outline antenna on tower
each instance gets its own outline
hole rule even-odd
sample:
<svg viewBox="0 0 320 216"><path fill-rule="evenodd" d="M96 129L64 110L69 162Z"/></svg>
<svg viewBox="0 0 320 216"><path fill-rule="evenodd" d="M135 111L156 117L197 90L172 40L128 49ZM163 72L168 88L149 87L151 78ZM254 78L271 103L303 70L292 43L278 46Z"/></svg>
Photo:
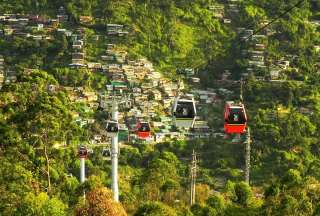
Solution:
<svg viewBox="0 0 320 216"><path fill-rule="evenodd" d="M240 102L243 103L243 80L241 77L240 84Z"/></svg>

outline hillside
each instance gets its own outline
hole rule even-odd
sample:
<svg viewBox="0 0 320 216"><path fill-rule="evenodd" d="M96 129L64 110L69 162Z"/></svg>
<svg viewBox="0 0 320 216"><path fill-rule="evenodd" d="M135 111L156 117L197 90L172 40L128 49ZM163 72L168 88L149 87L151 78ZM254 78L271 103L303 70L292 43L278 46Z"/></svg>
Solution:
<svg viewBox="0 0 320 216"><path fill-rule="evenodd" d="M32 1L13 0L0 2L0 193L0 215L173 215L199 216L216 215L320 215L320 160L319 136L320 129L320 1L276 0L176 0L172 1L136 0L107 1L103 0L38 0ZM242 97L248 117L247 130L241 137L224 134L224 106L227 101L238 101ZM118 103L119 139L119 204L112 199L111 158L116 154L112 150L110 133L106 133L106 126L114 116L113 110L115 99ZM176 96L192 94L196 102L197 118L192 129L175 127L172 118L172 109ZM78 150L81 145L89 151L85 162L86 181L81 182ZM136 131L142 121L150 123L151 133L144 137ZM195 200L190 201L190 187L194 178ZM244 181L249 164L250 182ZM248 161L249 138L251 150Z"/></svg>

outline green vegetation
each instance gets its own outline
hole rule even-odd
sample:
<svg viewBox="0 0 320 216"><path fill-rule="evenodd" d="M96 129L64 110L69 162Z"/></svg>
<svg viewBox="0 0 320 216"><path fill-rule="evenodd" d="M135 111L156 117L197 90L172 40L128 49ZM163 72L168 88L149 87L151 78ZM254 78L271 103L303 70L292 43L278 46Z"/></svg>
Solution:
<svg viewBox="0 0 320 216"><path fill-rule="evenodd" d="M320 214L320 149L319 145L320 125L320 101L319 50L315 47L320 45L320 27L309 21L320 20L320 0L306 1L269 27L269 36L261 41L243 41L237 32L237 28L258 29L265 20L270 21L296 2L282 0L238 1L239 14L232 18L232 24L225 24L213 15L210 6L219 4L228 7L225 1L203 0L123 0L117 1L95 0L75 0L35 1L11 0L0 3L0 12L7 13L40 14L46 17L54 17L59 7L64 6L71 18L69 23L63 23L59 25L77 32L78 27L85 28L88 60L95 61L104 53L106 43L116 43L123 49L128 51L130 58L145 57L155 64L157 69L172 79L179 78L175 71L181 68L192 68L197 70L201 78L201 88L231 88L226 84L217 84L212 80L219 79L225 70L230 70L232 78L239 79L242 74L248 72L249 61L242 55L242 50L253 51L253 46L260 43L266 44L265 52L266 68L250 70L244 86L244 101L248 110L249 122L253 139L251 161L251 186L243 182L244 145L231 145L230 141L217 137L187 141L173 140L155 145L135 144L121 150L119 165L120 200L122 205L113 202L111 192L103 187L110 187L111 165L101 156L102 147L96 147L86 162L88 180L82 184L78 180L80 163L77 157L77 146L91 139L97 131L104 131L104 121L109 115L104 111L90 109L87 103L72 100L72 94L64 87L76 87L97 93L105 90L108 79L104 74L87 69L79 69L67 67L71 60L71 39L58 32L49 33L52 39L39 41L24 37L15 37L0 36L0 54L5 56L6 67L17 73L17 82L5 83L0 91L0 215L165 215L169 216L254 215L298 215L303 216ZM193 206L189 207L190 169L189 165L193 149L200 154L196 202ZM217 105L201 110L207 114L209 123L218 132L222 126L222 106ZM282 70L279 81L262 81L257 78L271 72L272 66L285 59L290 60L290 67ZM129 35L121 37L106 37L106 27L108 23L124 24ZM82 15L95 17L91 24L79 24ZM239 87L233 88L235 95L222 97L226 100L238 98ZM83 200L83 190L87 191L86 201ZM84 124L91 119L95 120L93 124ZM57 87L55 91L50 90L51 86ZM95 40L95 35L100 35L99 40ZM1 31L5 26L0 24Z"/></svg>

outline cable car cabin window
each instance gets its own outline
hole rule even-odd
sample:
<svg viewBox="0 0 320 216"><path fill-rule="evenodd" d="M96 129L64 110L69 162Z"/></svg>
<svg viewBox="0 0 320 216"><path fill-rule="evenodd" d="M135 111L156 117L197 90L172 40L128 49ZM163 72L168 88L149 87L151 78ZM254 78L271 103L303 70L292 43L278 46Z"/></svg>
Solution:
<svg viewBox="0 0 320 216"><path fill-rule="evenodd" d="M103 149L102 154L103 157L110 157L111 155L110 150L108 149Z"/></svg>
<svg viewBox="0 0 320 216"><path fill-rule="evenodd" d="M177 118L193 118L195 117L195 113L193 103L191 102L178 102L175 114L176 119Z"/></svg>
<svg viewBox="0 0 320 216"><path fill-rule="evenodd" d="M78 151L78 155L81 157L86 157L88 154L88 152L86 148L82 147L80 147Z"/></svg>
<svg viewBox="0 0 320 216"><path fill-rule="evenodd" d="M236 109L232 108L231 110L230 108L230 112L227 120L227 123L232 124L245 124L246 122L246 120L245 115L243 109L239 109L241 108Z"/></svg>
<svg viewBox="0 0 320 216"><path fill-rule="evenodd" d="M141 125L139 129L139 132L149 132L150 131L150 127L149 124L145 123L141 123Z"/></svg>

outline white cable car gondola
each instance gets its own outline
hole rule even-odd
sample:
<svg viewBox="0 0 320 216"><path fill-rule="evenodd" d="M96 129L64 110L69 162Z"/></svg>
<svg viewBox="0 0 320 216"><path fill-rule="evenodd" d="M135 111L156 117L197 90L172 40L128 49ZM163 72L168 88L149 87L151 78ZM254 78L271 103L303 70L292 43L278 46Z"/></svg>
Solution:
<svg viewBox="0 0 320 216"><path fill-rule="evenodd" d="M106 130L107 132L107 136L109 137L113 137L117 136L119 129L119 125L117 121L111 120L107 122Z"/></svg>
<svg viewBox="0 0 320 216"><path fill-rule="evenodd" d="M174 123L176 127L191 128L193 127L196 117L196 107L194 97L193 99L193 95L190 100L190 98L183 98L177 97L174 103L173 110L173 123Z"/></svg>

